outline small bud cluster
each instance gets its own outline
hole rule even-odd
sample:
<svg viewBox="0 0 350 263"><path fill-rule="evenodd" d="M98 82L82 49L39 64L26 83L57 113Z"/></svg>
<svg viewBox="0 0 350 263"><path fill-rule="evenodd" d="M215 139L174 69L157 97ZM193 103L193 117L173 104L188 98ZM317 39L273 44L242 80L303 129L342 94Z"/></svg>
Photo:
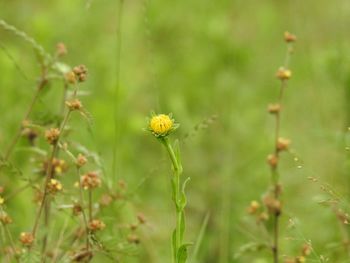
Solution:
<svg viewBox="0 0 350 263"><path fill-rule="evenodd" d="M68 72L65 77L68 83L73 84L74 84L78 81L79 82L83 82L86 80L87 76L87 69L84 65L80 65L75 67L74 66L73 70Z"/></svg>
<svg viewBox="0 0 350 263"><path fill-rule="evenodd" d="M277 145L277 150L280 151L284 151L288 150L289 146L291 142L289 139L283 138L279 137L281 138L278 138Z"/></svg>
<svg viewBox="0 0 350 263"><path fill-rule="evenodd" d="M68 166L65 160L56 158L55 157L52 161L52 172L51 176L60 175L67 171L68 170ZM42 163L42 172L44 175L47 174L47 171L49 167L49 161L47 160Z"/></svg>
<svg viewBox="0 0 350 263"><path fill-rule="evenodd" d="M96 172L89 172L84 175L81 176L81 180L80 181L81 187L86 190L89 189L91 189L99 187L101 184L101 180L99 176Z"/></svg>
<svg viewBox="0 0 350 263"><path fill-rule="evenodd" d="M74 66L73 71L78 81L81 82L85 81L87 76L87 67L86 69L85 65L80 65L75 67Z"/></svg>
<svg viewBox="0 0 350 263"><path fill-rule="evenodd" d="M52 128L48 129L45 133L45 137L49 144L53 145L57 143L60 135L60 130L57 128Z"/></svg>
<svg viewBox="0 0 350 263"><path fill-rule="evenodd" d="M77 110L81 110L82 106L83 108L81 101L78 99L72 99L74 100L66 101L66 104L69 109L69 110L73 111Z"/></svg>
<svg viewBox="0 0 350 263"><path fill-rule="evenodd" d="M269 156L268 154L267 160L268 164L273 168L277 167L278 163L278 156L275 154L270 154Z"/></svg>
<svg viewBox="0 0 350 263"><path fill-rule="evenodd" d="M253 216L255 216L256 220L257 223L264 222L268 220L269 218L268 214L264 211L263 210L259 202L255 200L252 200L250 204L247 209L247 213Z"/></svg>
<svg viewBox="0 0 350 263"><path fill-rule="evenodd" d="M28 246L29 247L33 244L34 240L34 237L32 233L28 232L22 232L20 235L20 241L24 246Z"/></svg>
<svg viewBox="0 0 350 263"><path fill-rule="evenodd" d="M88 227L91 231L98 231L103 230L106 226L101 220L97 219L94 219L89 222Z"/></svg>
<svg viewBox="0 0 350 263"><path fill-rule="evenodd" d="M292 74L291 70L284 68L285 67L280 67L277 72L276 75L277 78L281 80L287 80L291 78Z"/></svg>
<svg viewBox="0 0 350 263"><path fill-rule="evenodd" d="M80 203L75 202L73 205L72 209L73 213L73 215L77 216L81 214L83 210L83 208Z"/></svg>
<svg viewBox="0 0 350 263"><path fill-rule="evenodd" d="M281 109L281 105L277 103L278 104L269 104L268 108L268 112L272 114L277 114L279 113Z"/></svg>
<svg viewBox="0 0 350 263"><path fill-rule="evenodd" d="M62 191L63 187L61 183L57 180L55 179L51 179L48 184L47 186L48 192L52 194L53 195L57 193L58 192Z"/></svg>
<svg viewBox="0 0 350 263"><path fill-rule="evenodd" d="M3 212L0 212L0 222L5 225L10 224L13 222L12 218L5 212L1 211Z"/></svg>
<svg viewBox="0 0 350 263"><path fill-rule="evenodd" d="M269 194L263 198L263 202L265 206L270 214L278 215L282 214L281 213L282 208L281 201L277 199L273 196Z"/></svg>
<svg viewBox="0 0 350 263"><path fill-rule="evenodd" d="M76 161L76 165L79 167L83 167L88 161L86 157L87 156L85 156L82 154L78 154L77 160Z"/></svg>
<svg viewBox="0 0 350 263"><path fill-rule="evenodd" d="M297 39L297 37L293 34L289 33L291 32L286 31L284 34L284 38L287 43L295 42Z"/></svg>

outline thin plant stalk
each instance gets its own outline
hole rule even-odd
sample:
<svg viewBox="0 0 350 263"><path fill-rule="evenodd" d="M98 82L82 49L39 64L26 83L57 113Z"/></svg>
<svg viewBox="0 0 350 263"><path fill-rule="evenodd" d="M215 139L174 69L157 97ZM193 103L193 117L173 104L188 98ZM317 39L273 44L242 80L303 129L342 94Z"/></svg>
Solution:
<svg viewBox="0 0 350 263"><path fill-rule="evenodd" d="M87 218L84 207L85 205L84 201L83 190L81 184L79 183L79 195L80 203L82 207L82 214L85 228L86 234L86 247L89 252L90 247L89 236L89 234L88 223ZM77 167L77 173L79 182L80 182L80 169L81 168Z"/></svg>
<svg viewBox="0 0 350 263"><path fill-rule="evenodd" d="M43 198L36 216L33 227L32 232L33 237L35 238L41 215L43 209L47 200L48 192L48 184L52 178L53 165L52 163L58 149L59 144L58 143L62 133L68 121L71 114L72 110L69 109L66 113L59 129L59 134L57 139L57 143L53 145L51 154L49 160L46 176L44 188L44 193ZM73 95L73 99L76 96L77 92L77 88L76 88ZM49 224L47 221L47 225Z"/></svg>
<svg viewBox="0 0 350 263"><path fill-rule="evenodd" d="M273 241L272 250L274 263L279 263L279 223L280 213L274 213L273 222ZM277 164L271 167L271 173L273 188L274 198L279 201L280 197L279 180L278 161ZM280 137L281 115L281 111L278 111L275 115L275 139L274 152L277 159L279 158L280 152L278 148L278 142ZM286 87L287 87L287 79L281 79L280 90L277 103L282 107L282 103ZM285 60L283 68L287 70L289 65L290 57L292 50L292 46L287 46L287 51Z"/></svg>
<svg viewBox="0 0 350 263"><path fill-rule="evenodd" d="M175 205L176 211L176 226L174 234L175 243L173 239L173 249L174 262L178 262L178 254L182 245L183 240L184 222L184 212L183 210L185 205L181 191L181 182L180 178L183 171L182 166L179 159L176 155L174 150L168 138L164 137L160 139L164 145L169 155L172 164L174 175L172 179L173 199Z"/></svg>

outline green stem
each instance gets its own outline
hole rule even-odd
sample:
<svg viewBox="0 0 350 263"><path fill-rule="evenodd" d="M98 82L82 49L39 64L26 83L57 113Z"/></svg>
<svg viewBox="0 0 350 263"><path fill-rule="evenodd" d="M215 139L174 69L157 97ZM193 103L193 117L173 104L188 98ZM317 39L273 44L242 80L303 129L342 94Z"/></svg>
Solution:
<svg viewBox="0 0 350 263"><path fill-rule="evenodd" d="M161 138L161 139L167 150L171 159L175 173L175 175L180 171L180 167L174 151L167 137L166 137Z"/></svg>
<svg viewBox="0 0 350 263"><path fill-rule="evenodd" d="M182 209L180 205L180 177L182 172L181 165L179 164L172 146L167 137L163 137L165 138L161 138L162 143L164 144L167 150L171 160L174 172L174 178L173 180L175 189L173 189L174 193L174 201L176 209L176 225L175 234L176 240L175 245L174 262L176 262L177 258L177 254L182 243L181 232L181 231Z"/></svg>

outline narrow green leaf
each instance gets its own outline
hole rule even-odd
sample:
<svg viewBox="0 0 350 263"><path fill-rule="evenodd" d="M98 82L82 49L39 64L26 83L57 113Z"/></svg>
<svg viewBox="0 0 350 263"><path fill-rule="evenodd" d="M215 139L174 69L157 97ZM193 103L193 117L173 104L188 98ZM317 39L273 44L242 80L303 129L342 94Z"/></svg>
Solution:
<svg viewBox="0 0 350 263"><path fill-rule="evenodd" d="M193 244L187 243L182 245L181 245L177 253L177 263L185 263L187 259L188 255L188 246L190 246Z"/></svg>
<svg viewBox="0 0 350 263"><path fill-rule="evenodd" d="M190 179L190 177L188 177L184 182L182 186L181 193L180 205L180 209L183 210L185 207L187 203L187 199L186 197L185 190L187 183Z"/></svg>
<svg viewBox="0 0 350 263"><path fill-rule="evenodd" d="M181 213L180 229L180 242L181 244L183 239L186 226L185 221L185 216L183 210Z"/></svg>
<svg viewBox="0 0 350 263"><path fill-rule="evenodd" d="M177 253L176 248L176 228L173 232L172 237L172 250L173 256L175 260L176 263L176 261L177 256L176 253Z"/></svg>
<svg viewBox="0 0 350 263"><path fill-rule="evenodd" d="M208 223L210 215L209 212L208 212L205 217L201 226L197 239L195 243L195 246L192 254L192 258L191 262L194 263L197 261L197 256L199 252L199 250L203 240L205 232L207 228Z"/></svg>

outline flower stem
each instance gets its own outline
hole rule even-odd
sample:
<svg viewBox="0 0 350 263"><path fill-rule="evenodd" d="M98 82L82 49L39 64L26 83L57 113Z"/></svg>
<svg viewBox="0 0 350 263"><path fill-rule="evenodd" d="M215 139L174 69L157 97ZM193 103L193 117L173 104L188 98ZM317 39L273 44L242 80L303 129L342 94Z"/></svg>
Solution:
<svg viewBox="0 0 350 263"><path fill-rule="evenodd" d="M174 201L176 209L176 219L175 240L174 255L174 262L176 262L177 258L177 254L182 243L181 230L181 228L183 209L180 204L180 197L181 199L180 190L180 181L181 183L180 177L182 173L182 171L181 164L179 164L179 160L177 159L174 151L172 146L167 137L163 137L165 138L161 138L162 143L164 144L170 157L172 164L174 172L174 178L172 179L173 185L173 191Z"/></svg>
<svg viewBox="0 0 350 263"><path fill-rule="evenodd" d="M274 263L279 263L279 224L280 212L275 212L273 219L273 242L272 246L273 260ZM278 163L271 168L271 173L273 189L274 197L276 200L280 200L280 191L279 180ZM278 160L279 156L278 141L280 136L281 116L281 112L277 112L275 122L275 143L274 147L275 155ZM281 84L278 99L278 104L282 106L283 95L284 97L284 92L287 86L287 79L281 80ZM289 65L291 51L291 47L287 45L287 50L284 64L284 68L287 69Z"/></svg>

